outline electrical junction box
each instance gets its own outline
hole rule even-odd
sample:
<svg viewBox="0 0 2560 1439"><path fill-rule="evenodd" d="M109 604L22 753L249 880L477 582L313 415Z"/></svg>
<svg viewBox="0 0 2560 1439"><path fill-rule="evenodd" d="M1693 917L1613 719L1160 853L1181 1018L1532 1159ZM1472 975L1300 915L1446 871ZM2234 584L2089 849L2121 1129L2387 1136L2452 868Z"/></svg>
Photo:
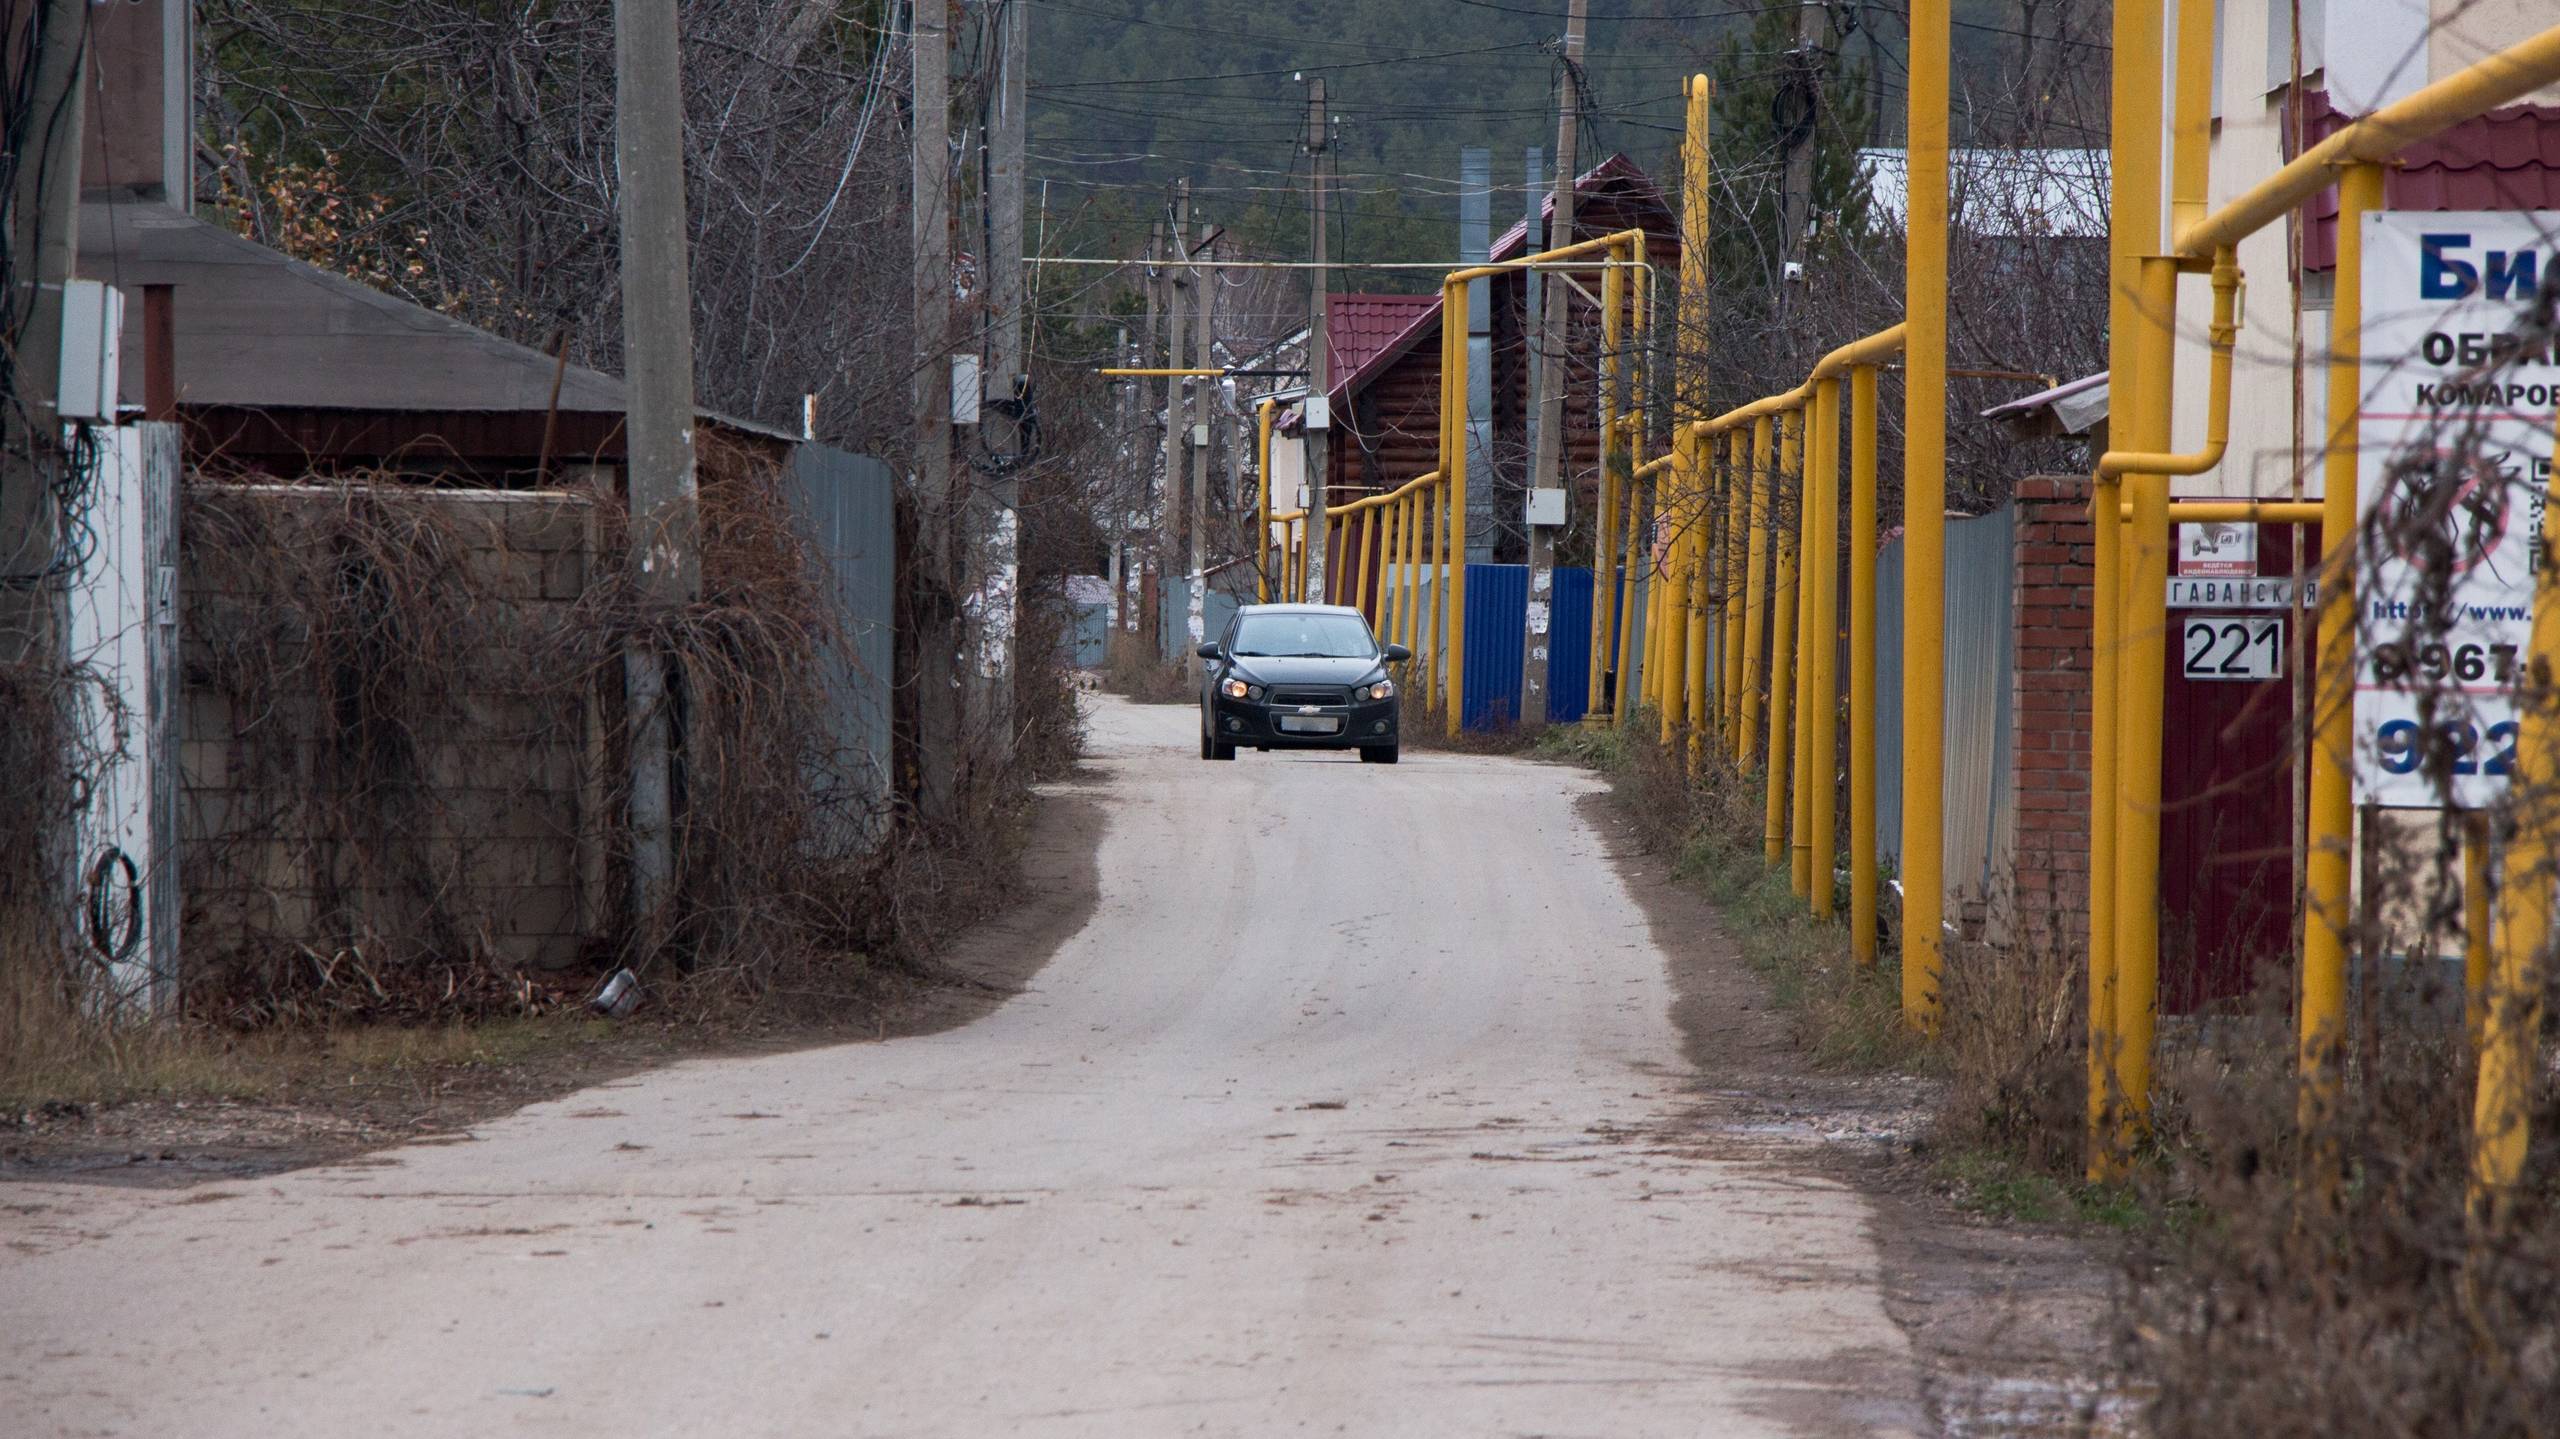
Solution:
<svg viewBox="0 0 2560 1439"><path fill-rule="evenodd" d="M63 421L112 422L116 416L120 378L120 348L123 314L122 292L99 281L73 280L65 283L57 413Z"/></svg>
<svg viewBox="0 0 2560 1439"><path fill-rule="evenodd" d="M1210 444L1210 426L1206 423L1196 423L1190 427L1190 442L1193 446L1204 448Z"/></svg>
<svg viewBox="0 0 2560 1439"><path fill-rule="evenodd" d="M1561 488L1531 489L1526 497L1525 522L1536 526L1560 527L1566 523L1566 492Z"/></svg>
<svg viewBox="0 0 2560 1439"><path fill-rule="evenodd" d="M1330 428L1329 412L1329 397L1311 394L1304 398L1302 412L1302 427L1307 430L1326 430Z"/></svg>
<svg viewBox="0 0 2560 1439"><path fill-rule="evenodd" d="M954 355L951 359L951 423L955 426L974 426L980 423L983 388L979 357L972 355Z"/></svg>

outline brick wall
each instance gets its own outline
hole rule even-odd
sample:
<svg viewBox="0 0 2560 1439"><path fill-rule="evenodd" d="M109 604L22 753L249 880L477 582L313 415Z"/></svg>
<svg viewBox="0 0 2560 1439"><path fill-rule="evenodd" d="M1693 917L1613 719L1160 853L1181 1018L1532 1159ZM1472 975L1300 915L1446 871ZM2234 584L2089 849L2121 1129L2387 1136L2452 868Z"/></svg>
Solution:
<svg viewBox="0 0 2560 1439"><path fill-rule="evenodd" d="M2017 566L2015 580L2015 736L2016 847L2010 901L2016 943L2057 943L2076 949L2085 942L2088 910L2089 777L2094 559L2088 479L2080 476L2036 476L2017 486Z"/></svg>
<svg viewBox="0 0 2560 1439"><path fill-rule="evenodd" d="M348 699L366 665L291 666L312 640L314 607L365 607L363 559L347 544L342 511L365 500L348 487L191 486L189 548L182 556L184 934L190 963L252 977L292 963L296 951L355 957L368 968L483 959L502 969L547 970L573 965L606 919L608 802L599 714L575 678L546 672L539 636L563 621L589 582L598 544L594 509L581 494L477 491L403 492L390 503L432 511L435 565L401 567L402 583L435 593L402 602L444 607L437 640L395 634L378 673L394 677L387 719ZM241 543L333 559L326 565L225 558L220 546ZM442 647L408 680L397 679L403 646ZM371 725L376 739L350 738L356 725Z"/></svg>

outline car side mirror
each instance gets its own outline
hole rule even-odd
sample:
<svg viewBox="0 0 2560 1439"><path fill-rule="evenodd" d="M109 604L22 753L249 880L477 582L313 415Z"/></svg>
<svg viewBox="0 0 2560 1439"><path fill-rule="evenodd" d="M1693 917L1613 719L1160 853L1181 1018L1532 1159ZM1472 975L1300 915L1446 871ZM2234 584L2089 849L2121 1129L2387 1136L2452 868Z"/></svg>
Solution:
<svg viewBox="0 0 2560 1439"><path fill-rule="evenodd" d="M1203 642L1196 647L1196 653L1199 658L1206 660L1214 660L1220 657L1220 646L1214 642Z"/></svg>
<svg viewBox="0 0 2560 1439"><path fill-rule="evenodd" d="M1387 663L1402 663L1412 659L1412 650L1400 644L1389 644L1384 648L1383 657Z"/></svg>

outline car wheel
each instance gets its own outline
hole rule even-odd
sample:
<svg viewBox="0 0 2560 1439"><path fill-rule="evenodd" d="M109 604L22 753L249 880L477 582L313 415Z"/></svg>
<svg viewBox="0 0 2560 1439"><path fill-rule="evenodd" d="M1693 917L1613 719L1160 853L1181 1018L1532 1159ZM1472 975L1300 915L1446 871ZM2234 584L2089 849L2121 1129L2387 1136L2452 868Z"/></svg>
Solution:
<svg viewBox="0 0 2560 1439"><path fill-rule="evenodd" d="M1216 758L1215 752L1215 743L1204 726L1200 739L1200 758L1205 761Z"/></svg>
<svg viewBox="0 0 2560 1439"><path fill-rule="evenodd" d="M1387 745L1362 747L1359 752L1360 759L1363 763L1384 764L1397 764L1400 756L1400 745L1396 744Z"/></svg>
<svg viewBox="0 0 2560 1439"><path fill-rule="evenodd" d="M1220 761L1233 761L1236 755L1236 746L1232 743L1212 740L1209 746L1209 758Z"/></svg>

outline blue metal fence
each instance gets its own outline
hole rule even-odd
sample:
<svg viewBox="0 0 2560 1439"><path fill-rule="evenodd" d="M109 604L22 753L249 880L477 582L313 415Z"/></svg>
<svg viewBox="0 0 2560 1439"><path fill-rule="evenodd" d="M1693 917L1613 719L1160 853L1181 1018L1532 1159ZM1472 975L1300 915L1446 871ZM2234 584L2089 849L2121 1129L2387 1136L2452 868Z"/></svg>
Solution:
<svg viewBox="0 0 2560 1439"><path fill-rule="evenodd" d="M1240 605L1251 602L1253 573L1248 566L1232 566L1213 575L1203 601L1204 640L1215 641L1222 635ZM1159 587L1159 632L1166 662L1180 664L1193 648L1188 638L1189 583L1186 577L1169 577Z"/></svg>
<svg viewBox="0 0 2560 1439"><path fill-rule="evenodd" d="M1471 729L1497 728L1515 722L1520 712L1524 680L1528 585L1526 565L1474 563L1467 565L1464 727ZM1589 569L1561 568L1555 571L1549 638L1548 722L1577 722L1588 709L1589 634L1594 584Z"/></svg>

